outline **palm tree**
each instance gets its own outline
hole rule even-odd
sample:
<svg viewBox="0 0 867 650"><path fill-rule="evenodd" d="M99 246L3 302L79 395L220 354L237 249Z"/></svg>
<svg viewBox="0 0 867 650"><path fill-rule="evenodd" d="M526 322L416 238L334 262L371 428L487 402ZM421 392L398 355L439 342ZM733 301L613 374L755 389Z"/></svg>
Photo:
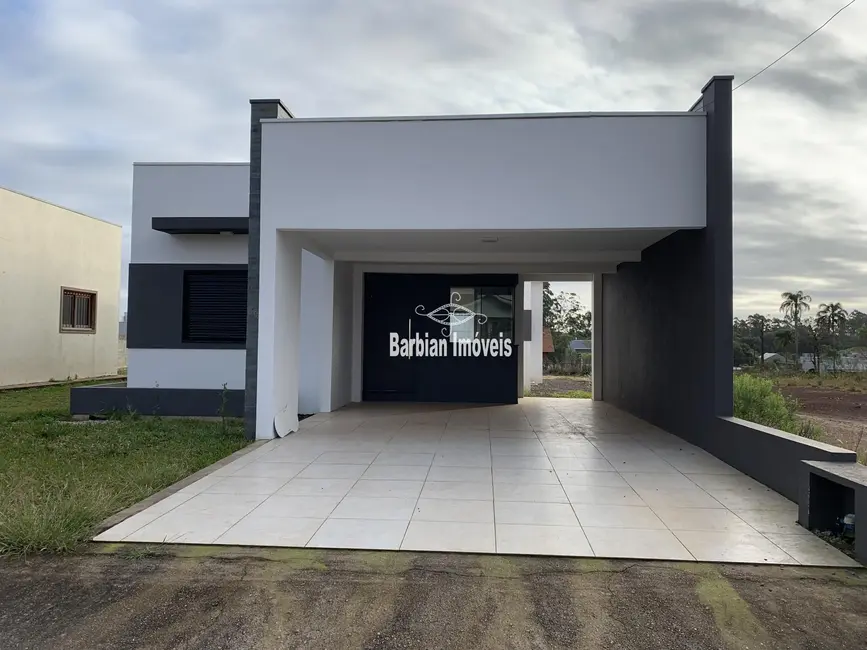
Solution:
<svg viewBox="0 0 867 650"><path fill-rule="evenodd" d="M793 332L789 329L781 329L776 332L774 336L777 344L782 351L784 358L786 357L788 348L794 340Z"/></svg>
<svg viewBox="0 0 867 650"><path fill-rule="evenodd" d="M801 291L795 292L783 292L781 295L783 301L780 306L780 311L784 313L792 322L794 331L795 357L797 366L800 367L799 352L799 328L802 314L810 309L810 304L812 297Z"/></svg>
<svg viewBox="0 0 867 650"><path fill-rule="evenodd" d="M836 359L839 348L839 337L848 319L849 315L847 311L843 308L840 302L821 304L817 319L821 326L824 327L831 336L834 343L834 355L833 360L835 373L836 371Z"/></svg>
<svg viewBox="0 0 867 650"><path fill-rule="evenodd" d="M760 356L760 364L764 366L765 342L765 334L768 328L769 319L761 314L753 314L748 317L747 320L748 325L757 332L759 338Z"/></svg>

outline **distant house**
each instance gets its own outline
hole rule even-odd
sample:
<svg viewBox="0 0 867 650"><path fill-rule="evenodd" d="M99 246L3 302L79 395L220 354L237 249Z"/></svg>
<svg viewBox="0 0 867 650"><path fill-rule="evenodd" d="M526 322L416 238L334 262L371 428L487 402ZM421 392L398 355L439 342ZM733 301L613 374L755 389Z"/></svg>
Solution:
<svg viewBox="0 0 867 650"><path fill-rule="evenodd" d="M581 340L575 339L570 342L570 349L574 351L583 352L591 352L592 348L591 341L587 340Z"/></svg>
<svg viewBox="0 0 867 650"><path fill-rule="evenodd" d="M122 227L0 187L0 223L4 224L0 244L0 324L7 344L0 346L0 386L115 375L118 369L118 307L121 277Z"/></svg>
<svg viewBox="0 0 867 650"><path fill-rule="evenodd" d="M543 356L550 353L554 352L553 338L549 328L543 328L543 337L542 348Z"/></svg>
<svg viewBox="0 0 867 650"><path fill-rule="evenodd" d="M785 363L785 359L781 354L768 352L763 355L763 362L766 364L771 363L775 364L779 363L780 364Z"/></svg>

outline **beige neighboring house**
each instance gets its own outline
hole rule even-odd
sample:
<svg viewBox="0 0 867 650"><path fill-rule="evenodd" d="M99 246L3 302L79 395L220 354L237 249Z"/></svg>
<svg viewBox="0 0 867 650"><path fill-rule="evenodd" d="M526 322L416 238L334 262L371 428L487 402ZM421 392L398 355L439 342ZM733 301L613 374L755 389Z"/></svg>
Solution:
<svg viewBox="0 0 867 650"><path fill-rule="evenodd" d="M0 332L0 386L113 375L118 371L118 325L121 266L122 227L0 187Z"/></svg>

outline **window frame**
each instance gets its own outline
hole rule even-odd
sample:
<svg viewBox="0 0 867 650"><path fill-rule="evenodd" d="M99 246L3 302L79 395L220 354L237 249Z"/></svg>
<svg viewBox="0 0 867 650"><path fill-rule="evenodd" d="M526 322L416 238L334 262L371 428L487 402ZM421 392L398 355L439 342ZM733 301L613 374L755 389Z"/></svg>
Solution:
<svg viewBox="0 0 867 650"><path fill-rule="evenodd" d="M98 293L97 291L67 286L61 286L60 298L59 321L59 333L95 334L97 330L98 302ZM81 327L69 326L64 323L64 305L65 299L70 293L73 298L73 305L71 317L72 321L75 322L75 294L85 294L90 300L89 319L90 323L90 327Z"/></svg>

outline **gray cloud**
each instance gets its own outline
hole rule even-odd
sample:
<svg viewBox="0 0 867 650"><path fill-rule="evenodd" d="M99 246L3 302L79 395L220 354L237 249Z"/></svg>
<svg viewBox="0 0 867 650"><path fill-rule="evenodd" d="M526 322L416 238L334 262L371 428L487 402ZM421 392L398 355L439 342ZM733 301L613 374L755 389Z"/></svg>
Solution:
<svg viewBox="0 0 867 650"><path fill-rule="evenodd" d="M278 96L299 116L470 113L576 110L684 110L697 98L702 83L712 74L734 73L742 81L810 32L840 5L830 0L767 0L634 0L570 2L566 0L436 0L419 4L384 0L228 0L218 3L201 0L21 0L0 23L0 184L128 226L133 160L245 160L248 154L248 98ZM780 291L804 287L818 300L837 299L867 309L867 288L863 282L867 217L861 194L867 149L857 143L867 135L860 99L865 89L865 12L855 5L813 40L735 95L735 267L736 311L774 311Z"/></svg>

